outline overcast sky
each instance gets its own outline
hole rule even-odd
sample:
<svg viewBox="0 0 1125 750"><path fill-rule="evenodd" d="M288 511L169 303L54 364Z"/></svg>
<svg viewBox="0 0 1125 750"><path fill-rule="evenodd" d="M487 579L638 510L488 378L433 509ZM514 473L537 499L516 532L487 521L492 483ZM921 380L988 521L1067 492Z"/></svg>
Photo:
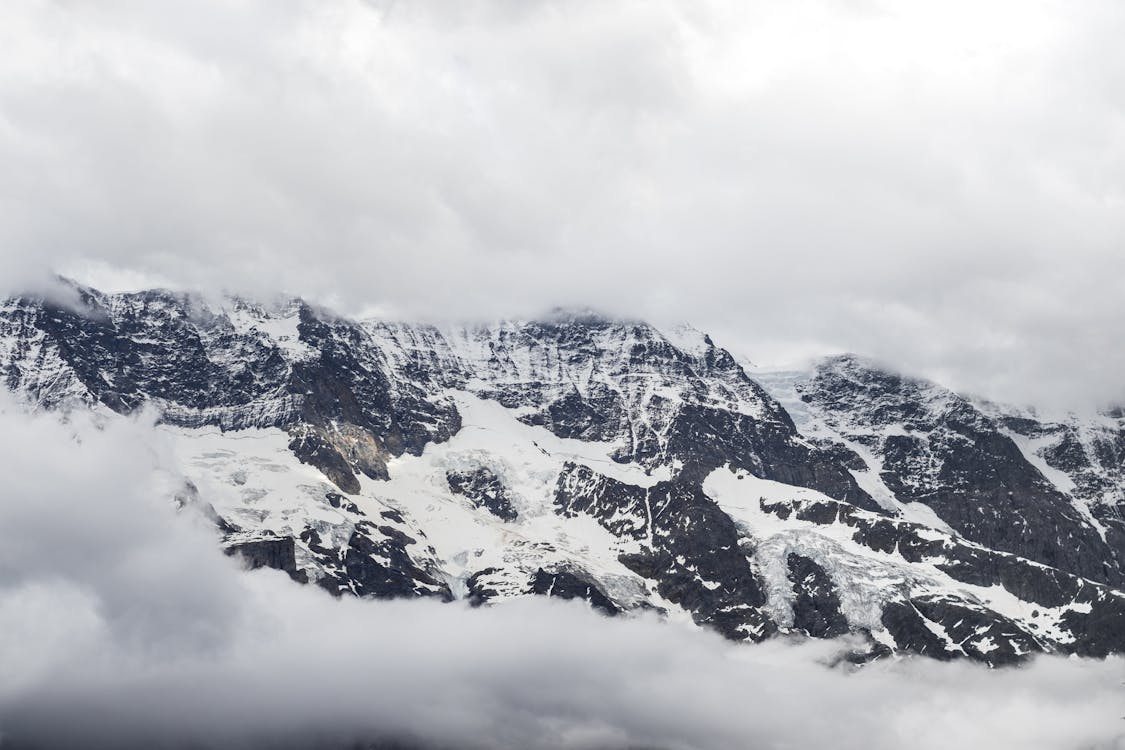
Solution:
<svg viewBox="0 0 1125 750"><path fill-rule="evenodd" d="M1125 346L1125 6L1117 0L948 2L648 0L448 0L199 0L195 2L15 0L0 5L0 259L8 287L22 285L51 270L110 286L167 285L308 296L341 309L426 318L526 315L557 305L590 305L626 315L692 320L752 360L768 363L843 349L870 354L966 388L1006 399L1094 403L1124 397Z"/></svg>

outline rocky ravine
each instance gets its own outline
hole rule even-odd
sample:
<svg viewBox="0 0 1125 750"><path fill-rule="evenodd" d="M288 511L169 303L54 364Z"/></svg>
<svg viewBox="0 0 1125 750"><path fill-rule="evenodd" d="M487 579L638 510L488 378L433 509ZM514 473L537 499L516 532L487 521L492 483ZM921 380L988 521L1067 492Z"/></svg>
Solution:
<svg viewBox="0 0 1125 750"><path fill-rule="evenodd" d="M66 305L28 296L0 303L0 374L6 386L42 409L89 408L123 414L151 404L188 475L177 501L211 512L226 550L336 593L372 597L429 596L487 604L530 594L580 599L611 616L649 608L717 630L730 638L758 640L785 633L821 637L862 632L870 644L858 659L895 651L1006 664L1040 651L1101 655L1125 650L1125 413L1044 421L1031 412L975 402L928 382L902 377L850 356L824 360L812 372L748 374L730 354L693 330L660 331L644 323L584 315L452 329L343 319L294 299L268 305L155 291L113 296L78 287Z"/></svg>

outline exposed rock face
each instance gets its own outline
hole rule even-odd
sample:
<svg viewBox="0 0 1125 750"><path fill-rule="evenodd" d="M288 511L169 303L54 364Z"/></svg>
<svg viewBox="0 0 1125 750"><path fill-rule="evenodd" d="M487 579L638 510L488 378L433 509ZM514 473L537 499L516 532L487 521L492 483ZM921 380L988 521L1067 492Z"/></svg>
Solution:
<svg viewBox="0 0 1125 750"><path fill-rule="evenodd" d="M816 638L829 638L847 634L850 629L846 618L841 611L841 602L835 585L825 570L813 560L795 553L789 553L787 560L795 596L793 603L794 628Z"/></svg>
<svg viewBox="0 0 1125 750"><path fill-rule="evenodd" d="M347 320L293 299L269 305L156 291L114 296L76 287L74 304L27 297L0 302L0 376L7 387L44 409L92 408L125 414L147 405L158 411L188 479L178 505L207 508L228 552L343 596L459 598L486 605L528 595L580 600L609 615L648 608L716 630L733 639L759 640L784 633L823 638L855 632L871 638L866 657L895 650L1004 665L1041 651L1100 655L1125 651L1125 414L1045 420L1030 412L967 399L931 383L900 376L853 357L829 358L809 373L749 373L704 334L585 315L457 328Z"/></svg>
<svg viewBox="0 0 1125 750"><path fill-rule="evenodd" d="M717 347L706 337L698 334L691 349L677 347L659 331L644 323L611 321L589 316L562 316L546 322L501 323L489 328L465 328L442 332L434 328L372 323L365 326L382 345L398 378L418 379L430 386L459 387L518 411L522 422L546 428L559 437L612 443L614 460L653 468L679 461L682 473L700 479L712 469L730 463L770 479L808 486L864 507L878 508L832 456L800 438L787 414L758 384L751 380L728 352Z"/></svg>
<svg viewBox="0 0 1125 750"><path fill-rule="evenodd" d="M573 572L565 570L549 573L539 569L532 578L530 592L537 595L550 596L566 599L582 599L588 601L592 607L612 617L622 611L593 583Z"/></svg>
<svg viewBox="0 0 1125 750"><path fill-rule="evenodd" d="M288 574L292 579L301 583L308 583L307 574L297 568L294 539L282 537L259 537L240 541L236 539L229 540L225 547L225 552L229 555L235 555L243 559L250 570L266 567L282 571Z"/></svg>
<svg viewBox="0 0 1125 750"><path fill-rule="evenodd" d="M379 526L367 521L361 521L356 526L343 551L335 553L334 568L335 575L323 577L317 582L332 593L350 593L360 597L388 598L421 596L436 596L447 600L452 598L447 586L435 576L420 568L405 549L418 541L391 526ZM332 550L320 548L326 559L331 559ZM311 538L310 547L316 544L316 539ZM316 533L309 529L310 536Z"/></svg>
<svg viewBox="0 0 1125 750"><path fill-rule="evenodd" d="M514 521L519 515L512 505L508 490L497 476L489 468L481 466L468 470L448 470L446 476L450 490L456 494L469 497L477 507L483 508L504 521Z"/></svg>
<svg viewBox="0 0 1125 750"><path fill-rule="evenodd" d="M296 299L265 306L234 299L214 310L200 298L158 291L111 296L78 288L79 306L73 309L39 299L9 300L0 315L0 333L7 349L1 361L6 384L47 407L76 402L100 404L123 414L146 404L157 405L168 423L194 427L213 424L229 431L261 426L290 429L295 455L324 471L336 484L356 489L358 473L374 478L386 476L385 460L404 452L419 453L428 441L446 439L459 428L457 411L441 399L431 400L411 381L391 380L381 354L360 325L317 311Z"/></svg>
<svg viewBox="0 0 1125 750"><path fill-rule="evenodd" d="M1125 609L1125 596L1113 589L1012 554L985 549L969 541L918 524L879 517L825 498L812 501L761 501L761 509L780 518L832 528L836 536L847 535L853 543L877 553L884 564L869 571L872 578L892 579L901 575L904 596L886 601L880 619L899 647L941 658L969 657L993 664L1009 663L1031 653L1058 651L1105 655L1125 649L1125 628L1096 626L1119 617ZM863 592L870 583L855 575L851 589L839 595L878 598L880 592ZM1013 607L1031 609L1030 618L1013 618L1005 609ZM985 603L986 592L993 592L992 603ZM848 620L853 626L863 618L853 617Z"/></svg>
<svg viewBox="0 0 1125 750"><path fill-rule="evenodd" d="M594 609L608 616L615 616L624 610L598 585L594 574L565 565L550 571L539 568L518 582L514 591L511 582L498 568L487 568L472 575L467 582L467 598L474 607L508 598L533 595L553 597L566 600L584 600Z"/></svg>
<svg viewBox="0 0 1125 750"><path fill-rule="evenodd" d="M684 482L661 482L649 488L628 485L600 475L585 467L568 464L559 478L555 502L563 515L589 514L614 535L637 542L635 548L620 555L621 563L641 576L655 582L657 591L666 599L691 613L696 623L711 626L730 637L760 640L776 631L774 626L759 610L767 600L745 553L740 548L740 539L734 522L708 498L697 484Z"/></svg>
<svg viewBox="0 0 1125 750"><path fill-rule="evenodd" d="M1014 424L1035 435L1043 432L1032 421L990 418L968 400L931 383L887 373L848 356L827 361L797 387L808 408L846 440L861 445L880 463L879 478L900 502L926 504L957 533L992 549L1007 551L1090 579L1119 586L1125 583L1125 554L1119 510L1120 494L1098 509L1105 520L1092 524L1059 486L1050 481L1006 432ZM1122 473L1121 454L1113 453L1113 443L1103 437L1100 442L1105 460L1101 472L1091 472L1074 432L1063 430L1058 442L1046 451L1061 472L1066 467L1084 479L1087 497L1105 497L1105 473Z"/></svg>

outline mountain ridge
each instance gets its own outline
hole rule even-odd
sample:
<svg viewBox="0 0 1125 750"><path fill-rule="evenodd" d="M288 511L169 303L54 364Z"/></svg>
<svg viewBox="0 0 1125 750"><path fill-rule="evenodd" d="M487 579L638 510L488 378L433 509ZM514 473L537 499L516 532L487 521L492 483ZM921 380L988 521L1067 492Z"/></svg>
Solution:
<svg viewBox="0 0 1125 750"><path fill-rule="evenodd" d="M156 291L111 295L75 287L89 311L79 312L40 297L17 297L0 304L0 372L7 387L43 409L98 408L121 414L154 405L186 469L182 502L210 507L227 551L337 593L379 597L426 596L493 604L518 595L581 597L606 612L654 609L738 639L760 640L783 632L822 638L853 631L869 638L867 657L891 651L1005 664L1045 650L1097 655L1125 650L1125 525L1121 521L1125 427L1110 414L1098 422L1049 423L960 396L927 381L891 373L855 356L829 358L804 374L751 373L705 334L665 333L649 324L584 313L474 326L442 326L347 319L294 299L269 306L231 297L217 306L196 295Z"/></svg>

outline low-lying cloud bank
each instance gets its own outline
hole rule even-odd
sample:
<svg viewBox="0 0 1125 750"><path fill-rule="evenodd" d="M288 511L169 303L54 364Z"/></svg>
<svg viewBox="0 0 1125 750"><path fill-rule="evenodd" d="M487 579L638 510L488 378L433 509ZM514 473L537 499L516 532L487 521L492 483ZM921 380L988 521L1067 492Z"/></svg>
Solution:
<svg viewBox="0 0 1125 750"><path fill-rule="evenodd" d="M67 424L2 403L0 412L0 747L330 747L391 736L440 747L497 748L947 748L1125 748L1123 662L1043 658L1022 669L991 671L972 665L912 660L875 664L853 674L823 666L839 644L735 646L711 635L648 619L605 619L579 604L537 600L475 610L456 604L335 600L313 587L299 587L273 571L246 573L222 555L204 519L175 511L168 499L177 486L177 470L149 424L112 417L100 427L76 417Z"/></svg>

